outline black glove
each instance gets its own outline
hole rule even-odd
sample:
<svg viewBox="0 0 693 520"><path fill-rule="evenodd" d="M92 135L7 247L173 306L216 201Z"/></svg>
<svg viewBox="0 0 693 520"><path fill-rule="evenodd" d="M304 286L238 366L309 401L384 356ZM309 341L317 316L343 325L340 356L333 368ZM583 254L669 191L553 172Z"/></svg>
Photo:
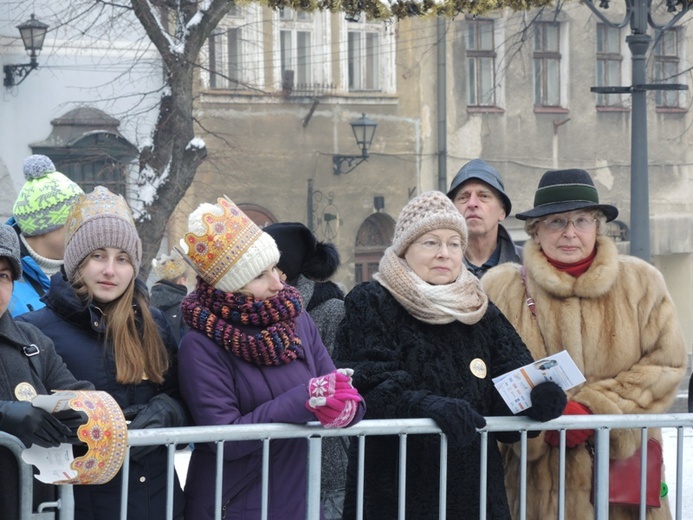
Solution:
<svg viewBox="0 0 693 520"><path fill-rule="evenodd" d="M66 442L73 444L78 444L81 442L78 436L78 427L88 422L88 418L86 412L74 410L69 408L55 413L52 415L58 419L61 423L69 428L70 434L67 438Z"/></svg>
<svg viewBox="0 0 693 520"><path fill-rule="evenodd" d="M556 418L562 415L567 403L567 397L564 391L554 382L547 381L537 385L530 391L530 398L532 406L523 413L531 419L543 422Z"/></svg>
<svg viewBox="0 0 693 520"><path fill-rule="evenodd" d="M140 409L131 421L129 425L129 429L142 429L157 428L178 427L186 425L187 421L187 417L186 410L180 402L163 393L153 397L145 406ZM139 446L131 448L130 455L132 460L137 460L159 448L159 444L150 446ZM127 411L133 407L128 407L123 412Z"/></svg>
<svg viewBox="0 0 693 520"><path fill-rule="evenodd" d="M49 413L42 409L32 406L30 402L18 401L5 401L0 403L0 430L8 433L17 437L29 448L33 443L43 447L56 447L62 442L66 442L71 433L70 429Z"/></svg>
<svg viewBox="0 0 693 520"><path fill-rule="evenodd" d="M466 400L454 398L429 395L422 399L420 404L421 416L433 418L451 443L461 447L467 446L473 442L477 434L476 429L486 427L486 420Z"/></svg>

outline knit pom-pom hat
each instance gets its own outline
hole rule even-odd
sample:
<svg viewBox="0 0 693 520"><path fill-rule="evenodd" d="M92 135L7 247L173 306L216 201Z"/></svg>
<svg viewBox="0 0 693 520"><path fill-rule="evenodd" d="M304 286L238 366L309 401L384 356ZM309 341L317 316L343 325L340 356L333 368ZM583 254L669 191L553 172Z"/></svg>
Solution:
<svg viewBox="0 0 693 520"><path fill-rule="evenodd" d="M279 269L285 273L288 281L292 282L301 274L314 281L324 281L333 276L340 264L339 252L334 244L318 241L310 229L301 223L295 222L284 222L270 225L262 229L275 239L281 255L278 264Z"/></svg>
<svg viewBox="0 0 693 520"><path fill-rule="evenodd" d="M91 193L79 196L72 207L67 219L66 226L64 264L65 271L69 280L73 281L79 264L92 252L97 249L109 247L115 248L125 251L129 256L134 268L134 277L139 273L142 255L142 244L137 232L130 208L122 195L116 195L103 186L97 186Z"/></svg>
<svg viewBox="0 0 693 520"><path fill-rule="evenodd" d="M235 292L241 289L266 269L278 262L280 255L276 244L272 237L260 229L237 205L227 198L218 198L217 204L203 203L188 217L188 232L180 242L183 253L188 257L189 262L204 281L217 289L227 292Z"/></svg>
<svg viewBox="0 0 693 520"><path fill-rule="evenodd" d="M452 202L444 193L436 191L429 191L421 194L408 202L401 211L396 222L392 246L394 251L398 256L403 257L410 245L422 235L435 230L446 229L457 231L461 235L463 250L467 247L467 227L464 218Z"/></svg>
<svg viewBox="0 0 693 520"><path fill-rule="evenodd" d="M22 233L30 237L42 235L64 226L72 203L78 195L83 194L83 190L78 185L63 174L57 171L52 161L46 155L31 155L24 160L23 169L26 181L19 193L13 208L13 215Z"/></svg>

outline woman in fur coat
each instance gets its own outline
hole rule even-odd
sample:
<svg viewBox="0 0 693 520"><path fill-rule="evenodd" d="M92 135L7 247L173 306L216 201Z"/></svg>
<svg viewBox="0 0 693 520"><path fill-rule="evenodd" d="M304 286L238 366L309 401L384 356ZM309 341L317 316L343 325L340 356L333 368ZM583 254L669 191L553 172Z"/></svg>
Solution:
<svg viewBox="0 0 693 520"><path fill-rule="evenodd" d="M660 273L648 263L630 256L620 255L611 239L604 235L607 222L616 218L618 211L614 206L600 203L594 183L586 170L547 171L540 181L533 209L515 216L526 221L525 229L531 238L524 247L525 286L520 265L505 264L488 271L482 282L490 297L516 328L536 360L566 349L586 378L585 383L569 391L565 414L637 414L666 412L672 403L685 370L686 356L682 335L673 304ZM529 441L527 476L527 519L556 518L558 499L558 431L549 431ZM592 438L593 430L566 430L566 519L594 519L594 510L591 503L592 461L586 445ZM503 448L508 495L514 517L519 519L519 448L512 446ZM610 458L628 458L640 447L640 430L611 430ZM638 507L610 506L610 519L637 519ZM647 519L664 519L670 516L667 502L663 499L661 508L648 508ZM649 435L661 440L659 429L649 429ZM534 309L526 305L527 297L534 298Z"/></svg>
<svg viewBox="0 0 693 520"><path fill-rule="evenodd" d="M392 245L386 251L373 281L357 285L346 297L346 315L338 331L336 358L354 368L354 383L366 400L368 419L433 418L448 439L446 518L464 520L480 517L480 437L476 429L486 426L485 416L506 416L512 414L494 387L492 379L531 362L531 355L510 324L487 298L478 279L464 267L463 260L467 239L467 228L464 218L442 192L426 192L411 200L403 209L397 220ZM399 437L393 436L374 436L366 439L364 498L364 519L383 520L398 518ZM439 487L440 435L412 435L407 438L406 496L404 501L407 518L422 520L439 518ZM487 503L483 505L489 519L509 519L500 453L494 439L515 440L518 436L511 434L505 437L492 435L488 447ZM558 417L565 404L565 394L555 383L547 382L536 386L531 395L532 407L526 411L532 419L546 420ZM356 493L357 447L354 443L351 450L344 519L356 517Z"/></svg>

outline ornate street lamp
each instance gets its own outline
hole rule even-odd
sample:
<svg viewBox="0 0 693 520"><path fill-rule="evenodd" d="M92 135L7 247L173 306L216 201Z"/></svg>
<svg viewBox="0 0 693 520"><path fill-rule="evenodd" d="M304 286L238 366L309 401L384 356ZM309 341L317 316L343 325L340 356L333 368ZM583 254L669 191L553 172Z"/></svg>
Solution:
<svg viewBox="0 0 693 520"><path fill-rule="evenodd" d="M609 0L601 0L597 7L592 0L584 0L586 4L601 21L613 28L622 28L630 24L631 34L625 38L632 55L632 85L628 87L592 87L591 91L604 94L632 94L631 135L631 232L630 253L649 262L651 254L649 227L648 147L647 130L647 114L646 95L648 90L688 90L687 85L677 84L646 84L646 54L652 38L647 34L648 26L658 31L667 31L689 11L690 3L677 0L666 0L667 11L674 14L677 10L677 5L681 4L681 11L676 14L666 23L660 24L654 20L651 10L652 0L625 0L626 12L623 19L613 21L607 18L600 9L609 9Z"/></svg>
<svg viewBox="0 0 693 520"><path fill-rule="evenodd" d="M361 147L362 152L360 156L350 155L333 155L333 173L337 175L352 172L359 164L368 159L368 151L373 139L377 125L377 123L363 115L350 123L358 146ZM342 171L342 165L346 161L348 169Z"/></svg>
<svg viewBox="0 0 693 520"><path fill-rule="evenodd" d="M38 65L36 58L42 49L47 30L49 26L37 20L32 13L30 19L23 23L17 26L19 30L25 48L30 58L30 63L26 64L10 65L3 66L4 74L4 86L8 88L20 84L32 70L36 69Z"/></svg>

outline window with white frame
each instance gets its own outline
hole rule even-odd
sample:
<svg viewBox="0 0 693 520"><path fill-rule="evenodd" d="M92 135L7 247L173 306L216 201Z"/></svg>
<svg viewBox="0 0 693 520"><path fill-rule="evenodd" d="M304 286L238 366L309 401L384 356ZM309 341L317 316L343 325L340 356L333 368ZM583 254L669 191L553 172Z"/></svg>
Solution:
<svg viewBox="0 0 693 520"><path fill-rule="evenodd" d="M394 57L395 53L394 29L392 23L368 21L365 15L351 18L340 17L340 90L350 92L395 93Z"/></svg>
<svg viewBox="0 0 693 520"><path fill-rule="evenodd" d="M348 21L348 83L349 91L380 91L380 76L379 72L380 56L380 30L372 24L359 20Z"/></svg>
<svg viewBox="0 0 693 520"><path fill-rule="evenodd" d="M653 49L653 76L655 83L668 84L678 83L680 67L679 30L675 29L670 29L665 31L657 31L655 38ZM656 107L680 107L680 91L676 90L655 90Z"/></svg>
<svg viewBox="0 0 693 520"><path fill-rule="evenodd" d="M534 35L534 52L533 56L534 68L534 106L553 107L561 106L561 26L560 22L547 22L541 21L536 23Z"/></svg>
<svg viewBox="0 0 693 520"><path fill-rule="evenodd" d="M494 20L484 19L470 19L466 19L466 47L468 80L467 91L467 105L472 106L496 106L496 83L495 70L497 54L494 39Z"/></svg>
<svg viewBox="0 0 693 520"><path fill-rule="evenodd" d="M281 77L287 79L289 74L295 88L302 90L313 84L313 43L314 23L312 14L302 11L289 8L284 8L279 10L280 30L280 51Z"/></svg>
<svg viewBox="0 0 693 520"><path fill-rule="evenodd" d="M597 24L596 87L615 87L622 86L622 77L623 56L621 52L621 32L619 28L614 27L601 23ZM621 94L611 94L597 93L596 106L621 106L623 102Z"/></svg>
<svg viewBox="0 0 693 520"><path fill-rule="evenodd" d="M208 75L203 78L203 85L213 90L244 90L250 88L262 88L264 75L260 64L262 55L261 12L258 6L252 5L241 7L234 5L209 38L206 50L206 59L208 67Z"/></svg>

